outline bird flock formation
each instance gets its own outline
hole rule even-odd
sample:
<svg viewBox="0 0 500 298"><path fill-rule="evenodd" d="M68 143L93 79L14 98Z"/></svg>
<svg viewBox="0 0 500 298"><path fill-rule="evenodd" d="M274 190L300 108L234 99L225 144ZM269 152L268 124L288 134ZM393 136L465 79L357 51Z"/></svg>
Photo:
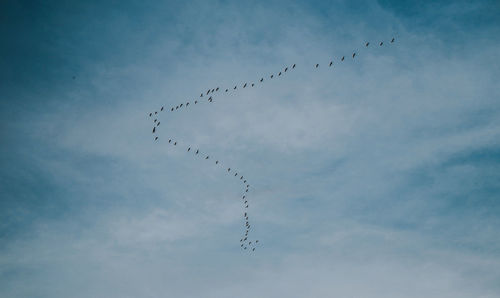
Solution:
<svg viewBox="0 0 500 298"><path fill-rule="evenodd" d="M189 146L185 146L186 151L194 154L194 156L200 157L205 160L214 160L215 165L219 166L229 175L239 180L243 186L243 190L241 195L241 199L243 207L244 231L240 240L240 246L242 250L254 251L259 243L257 239L252 240L249 236L251 229L249 217L249 205L248 193L250 188L250 184L247 179L238 171L224 164L218 159L212 158L207 154L202 153L198 148L193 148ZM166 109L163 105L159 110L149 113L149 117L153 119L153 126L152 131L155 141L159 141L158 132L160 124L159 118L160 114L167 111L172 112L204 103L214 103L215 94L234 94L238 89L238 85L241 89L248 88L252 88L264 83L267 78L261 77L254 82L246 82L223 88L219 87L211 88L201 93L198 99L184 102ZM269 80L283 76L288 72L295 70L297 66L296 63L286 67L277 73L269 75ZM169 138L168 144L175 146L181 145L175 140ZM327 63L329 68L335 65L333 58ZM353 51L351 56L353 60L358 55L358 51ZM338 57L340 63L344 62L346 56ZM319 68L321 64L317 63L313 65L313 69ZM371 42L365 42L364 48L368 48ZM384 45L384 41L380 41L377 46L381 47ZM392 44L395 42L395 38L393 38L387 43Z"/></svg>

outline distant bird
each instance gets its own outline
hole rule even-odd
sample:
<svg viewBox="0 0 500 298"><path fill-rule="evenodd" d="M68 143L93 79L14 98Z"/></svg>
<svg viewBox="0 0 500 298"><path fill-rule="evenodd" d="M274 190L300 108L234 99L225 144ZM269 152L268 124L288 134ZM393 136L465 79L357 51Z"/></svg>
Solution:
<svg viewBox="0 0 500 298"><path fill-rule="evenodd" d="M246 250L247 248L245 245L244 249Z"/></svg>
<svg viewBox="0 0 500 298"><path fill-rule="evenodd" d="M230 169L230 168L228 168L227 170L229 173Z"/></svg>
<svg viewBox="0 0 500 298"><path fill-rule="evenodd" d="M243 247L243 244L241 244L241 247Z"/></svg>
<svg viewBox="0 0 500 298"><path fill-rule="evenodd" d="M344 57L345 59L344 55L341 59L341 61L344 61Z"/></svg>
<svg viewBox="0 0 500 298"><path fill-rule="evenodd" d="M168 143L171 143L171 139L169 139Z"/></svg>
<svg viewBox="0 0 500 298"><path fill-rule="evenodd" d="M297 64L293 64L292 69L294 69L296 65Z"/></svg>
<svg viewBox="0 0 500 298"><path fill-rule="evenodd" d="M155 137L155 140L158 140L158 137Z"/></svg>
<svg viewBox="0 0 500 298"><path fill-rule="evenodd" d="M270 78L272 79L274 75L271 75Z"/></svg>
<svg viewBox="0 0 500 298"><path fill-rule="evenodd" d="M243 176L241 176L240 179L241 181L243 178Z"/></svg>
<svg viewBox="0 0 500 298"><path fill-rule="evenodd" d="M152 113L150 113L149 115L151 118L152 114Z"/></svg>
<svg viewBox="0 0 500 298"><path fill-rule="evenodd" d="M172 111L175 109L172 107L171 110Z"/></svg>
<svg viewBox="0 0 500 298"><path fill-rule="evenodd" d="M368 42L364 45L367 47L368 47L370 43Z"/></svg>
<svg viewBox="0 0 500 298"><path fill-rule="evenodd" d="M217 87L216 90L217 92L219 89L219 87Z"/></svg>
<svg viewBox="0 0 500 298"><path fill-rule="evenodd" d="M352 56L352 58L354 58L356 54L357 53L353 53Z"/></svg>
<svg viewBox="0 0 500 298"><path fill-rule="evenodd" d="M184 104L180 104L179 107L182 107L183 105Z"/></svg>
<svg viewBox="0 0 500 298"><path fill-rule="evenodd" d="M156 129L156 127L153 127L152 133L155 133Z"/></svg>
<svg viewBox="0 0 500 298"><path fill-rule="evenodd" d="M174 142L174 146L175 145L178 143Z"/></svg>
<svg viewBox="0 0 500 298"><path fill-rule="evenodd" d="M245 200L244 202L246 205L247 201L247 200ZM247 221L247 223L248 223L248 222Z"/></svg>
<svg viewBox="0 0 500 298"><path fill-rule="evenodd" d="M249 185L248 183L246 187L247 187L248 189Z"/></svg>
<svg viewBox="0 0 500 298"><path fill-rule="evenodd" d="M392 44L395 40L395 38L392 38L391 42Z"/></svg>
<svg viewBox="0 0 500 298"><path fill-rule="evenodd" d="M180 106L176 106L176 111L179 107Z"/></svg>
<svg viewBox="0 0 500 298"><path fill-rule="evenodd" d="M158 121L157 124L158 127L160 125L160 121Z"/></svg>
<svg viewBox="0 0 500 298"><path fill-rule="evenodd" d="M282 75L281 74L281 72L279 72L278 76Z"/></svg>
<svg viewBox="0 0 500 298"><path fill-rule="evenodd" d="M211 96L208 100L210 102L214 101L213 100Z"/></svg>
<svg viewBox="0 0 500 298"><path fill-rule="evenodd" d="M225 89L225 92L228 92L228 89Z"/></svg>
<svg viewBox="0 0 500 298"><path fill-rule="evenodd" d="M287 66L284 71L285 73L288 69L288 68Z"/></svg>
<svg viewBox="0 0 500 298"><path fill-rule="evenodd" d="M245 198L245 194L242 198L244 199ZM245 214L246 216L246 213Z"/></svg>
<svg viewBox="0 0 500 298"><path fill-rule="evenodd" d="M209 155L208 157L207 155L205 159L209 159Z"/></svg>
<svg viewBox="0 0 500 298"><path fill-rule="evenodd" d="M246 216L247 214L245 211L244 215Z"/></svg>
<svg viewBox="0 0 500 298"><path fill-rule="evenodd" d="M213 89L211 90L212 94L215 90Z"/></svg>
<svg viewBox="0 0 500 298"><path fill-rule="evenodd" d="M316 64L315 67L318 68L319 66L319 64Z"/></svg>
<svg viewBox="0 0 500 298"><path fill-rule="evenodd" d="M383 44L383 42L379 42L381 43L378 45L382 46Z"/></svg>
<svg viewBox="0 0 500 298"><path fill-rule="evenodd" d="M217 164L218 164L218 161L214 162Z"/></svg>
<svg viewBox="0 0 500 298"><path fill-rule="evenodd" d="M252 83L251 86L254 87L254 83Z"/></svg>
<svg viewBox="0 0 500 298"><path fill-rule="evenodd" d="M246 180L244 180L243 183L246 183Z"/></svg>
<svg viewBox="0 0 500 298"><path fill-rule="evenodd" d="M237 86L236 86L232 89L236 90L237 88Z"/></svg>
<svg viewBox="0 0 500 298"><path fill-rule="evenodd" d="M245 208L248 208L248 205L246 205Z"/></svg>
<svg viewBox="0 0 500 298"><path fill-rule="evenodd" d="M332 60L329 64L330 68L331 67L333 63Z"/></svg>
<svg viewBox="0 0 500 298"><path fill-rule="evenodd" d="M245 242L247 239L247 237L245 237L244 240Z"/></svg>
<svg viewBox="0 0 500 298"><path fill-rule="evenodd" d="M191 103L187 102L186 105L186 107Z"/></svg>
<svg viewBox="0 0 500 298"><path fill-rule="evenodd" d="M247 84L246 82L243 87L244 89L247 85Z"/></svg>
<svg viewBox="0 0 500 298"><path fill-rule="evenodd" d="M255 251L255 248L252 248L252 251Z"/></svg>
<svg viewBox="0 0 500 298"><path fill-rule="evenodd" d="M189 152L191 150L190 146L187 150Z"/></svg>
<svg viewBox="0 0 500 298"><path fill-rule="evenodd" d="M157 119L154 119L155 124L157 121Z"/></svg>
<svg viewBox="0 0 500 298"><path fill-rule="evenodd" d="M260 241L258 240L254 241L257 243Z"/></svg>
<svg viewBox="0 0 500 298"><path fill-rule="evenodd" d="M199 150L196 150L195 154L198 154L199 152Z"/></svg>
<svg viewBox="0 0 500 298"><path fill-rule="evenodd" d="M160 110L161 111L163 111L164 107L162 106Z"/></svg>
<svg viewBox="0 0 500 298"><path fill-rule="evenodd" d="M201 93L200 97L203 97L203 93Z"/></svg>
<svg viewBox="0 0 500 298"><path fill-rule="evenodd" d="M207 96L210 92L210 88L206 93Z"/></svg>
<svg viewBox="0 0 500 298"><path fill-rule="evenodd" d="M157 113L157 111L155 111L155 116Z"/></svg>
<svg viewBox="0 0 500 298"><path fill-rule="evenodd" d="M261 77L260 82L263 82L263 78L262 79Z"/></svg>
<svg viewBox="0 0 500 298"><path fill-rule="evenodd" d="M195 99L195 104L197 104L197 101Z"/></svg>
<svg viewBox="0 0 500 298"><path fill-rule="evenodd" d="M248 190L247 188L245 192L248 192Z"/></svg>

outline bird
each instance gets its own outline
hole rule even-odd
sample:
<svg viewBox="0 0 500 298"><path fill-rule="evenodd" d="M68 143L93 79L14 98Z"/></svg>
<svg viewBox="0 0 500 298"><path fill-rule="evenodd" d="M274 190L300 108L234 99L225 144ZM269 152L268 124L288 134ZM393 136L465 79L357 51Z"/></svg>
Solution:
<svg viewBox="0 0 500 298"><path fill-rule="evenodd" d="M163 111L164 107L162 106L160 110L161 111Z"/></svg>
<svg viewBox="0 0 500 298"><path fill-rule="evenodd" d="M200 97L203 97L203 93L201 93Z"/></svg>
<svg viewBox="0 0 500 298"><path fill-rule="evenodd" d="M316 64L315 67L318 68L319 66L319 64Z"/></svg>
<svg viewBox="0 0 500 298"><path fill-rule="evenodd" d="M241 181L243 178L243 176L241 176L240 179Z"/></svg>
<svg viewBox="0 0 500 298"><path fill-rule="evenodd" d="M217 164L218 164L218 161L214 162Z"/></svg>
<svg viewBox="0 0 500 298"><path fill-rule="evenodd" d="M172 111L175 109L172 107L171 110Z"/></svg>
<svg viewBox="0 0 500 298"><path fill-rule="evenodd" d="M383 42L379 42L381 43L378 45L382 46L383 44Z"/></svg>
<svg viewBox="0 0 500 298"><path fill-rule="evenodd" d="M356 54L355 51L352 55L352 58L354 58Z"/></svg>
<svg viewBox="0 0 500 298"><path fill-rule="evenodd" d="M205 159L209 159L209 155L208 157L207 155Z"/></svg>
<svg viewBox="0 0 500 298"><path fill-rule="evenodd" d="M186 105L187 106L191 103L187 102Z"/></svg>
<svg viewBox="0 0 500 298"><path fill-rule="evenodd" d="M281 72L279 72L278 76L282 75L281 74Z"/></svg>
<svg viewBox="0 0 500 298"><path fill-rule="evenodd" d="M199 152L199 150L196 150L195 154L198 154Z"/></svg>
<svg viewBox="0 0 500 298"><path fill-rule="evenodd" d="M257 243L260 241L258 240L254 241Z"/></svg>
<svg viewBox="0 0 500 298"><path fill-rule="evenodd" d="M332 60L329 64L330 68L331 67L333 63Z"/></svg>
<svg viewBox="0 0 500 298"><path fill-rule="evenodd" d="M191 150L190 146L187 150L189 152Z"/></svg>
<svg viewBox="0 0 500 298"><path fill-rule="evenodd" d="M174 146L175 145L178 143L174 142Z"/></svg>
<svg viewBox="0 0 500 298"><path fill-rule="evenodd" d="M243 183L246 183L246 180L244 180Z"/></svg>
<svg viewBox="0 0 500 298"><path fill-rule="evenodd" d="M184 104L180 104L179 107L182 107L183 105Z"/></svg>
<svg viewBox="0 0 500 298"><path fill-rule="evenodd" d="M154 119L155 124L157 121L157 119Z"/></svg>
<svg viewBox="0 0 500 298"><path fill-rule="evenodd" d="M252 251L255 251L255 248L252 248Z"/></svg>
<svg viewBox="0 0 500 298"><path fill-rule="evenodd" d="M157 113L157 111L155 111L155 116Z"/></svg>
<svg viewBox="0 0 500 298"><path fill-rule="evenodd" d="M176 111L179 107L180 106L176 106Z"/></svg>
<svg viewBox="0 0 500 298"><path fill-rule="evenodd" d="M251 242L251 240L249 243L250 246Z"/></svg>
<svg viewBox="0 0 500 298"><path fill-rule="evenodd" d="M244 240L245 242L247 239L247 237L245 237Z"/></svg>
<svg viewBox="0 0 500 298"><path fill-rule="evenodd" d="M237 176L238 174L236 172L234 176Z"/></svg>
<svg viewBox="0 0 500 298"><path fill-rule="evenodd" d="M209 102L213 102L211 101L213 100L211 96L208 100Z"/></svg>
<svg viewBox="0 0 500 298"><path fill-rule="evenodd" d="M230 169L230 168L228 168L227 170L229 173Z"/></svg>
<svg viewBox="0 0 500 298"><path fill-rule="evenodd" d="M246 82L243 87L244 89L247 85L247 84Z"/></svg>
<svg viewBox="0 0 500 298"><path fill-rule="evenodd" d="M247 248L248 247L244 247L245 251Z"/></svg>
<svg viewBox="0 0 500 298"><path fill-rule="evenodd" d="M245 194L242 198L244 199L245 198ZM246 213L245 214L246 216Z"/></svg>
<svg viewBox="0 0 500 298"><path fill-rule="evenodd" d="M156 129L155 128L157 127L153 127L152 133L156 133L155 132Z"/></svg>
<svg viewBox="0 0 500 298"><path fill-rule="evenodd" d="M367 47L368 47L370 43L368 42L364 45Z"/></svg>
<svg viewBox="0 0 500 298"><path fill-rule="evenodd" d="M245 192L248 192L248 190L247 188Z"/></svg>
<svg viewBox="0 0 500 298"><path fill-rule="evenodd" d="M210 92L210 88L206 93L207 96Z"/></svg>
<svg viewBox="0 0 500 298"><path fill-rule="evenodd" d="M342 56L341 61L344 61L344 56Z"/></svg>
<svg viewBox="0 0 500 298"><path fill-rule="evenodd" d="M152 114L152 113L150 113L149 115L151 118Z"/></svg>
<svg viewBox="0 0 500 298"><path fill-rule="evenodd" d="M195 99L195 104L197 104L197 101Z"/></svg>
<svg viewBox="0 0 500 298"><path fill-rule="evenodd" d="M273 76L273 75L271 75L270 77L272 80Z"/></svg>
<svg viewBox="0 0 500 298"><path fill-rule="evenodd" d="M252 83L251 86L254 87L254 83Z"/></svg>
<svg viewBox="0 0 500 298"><path fill-rule="evenodd" d="M249 184L247 184L247 189L249 186Z"/></svg>
<svg viewBox="0 0 500 298"><path fill-rule="evenodd" d="M296 65L297 64L293 64L292 69L294 69Z"/></svg>
<svg viewBox="0 0 500 298"><path fill-rule="evenodd" d="M168 143L171 143L171 139L169 139Z"/></svg>
<svg viewBox="0 0 500 298"><path fill-rule="evenodd" d="M161 125L160 124L160 121L158 121L157 126Z"/></svg>
<svg viewBox="0 0 500 298"><path fill-rule="evenodd" d="M211 90L212 94L215 90L213 89Z"/></svg>
<svg viewBox="0 0 500 298"><path fill-rule="evenodd" d="M392 44L395 40L395 38L392 38L391 42Z"/></svg>
<svg viewBox="0 0 500 298"><path fill-rule="evenodd" d="M260 82L263 82L263 78L262 79L261 77Z"/></svg>
<svg viewBox="0 0 500 298"><path fill-rule="evenodd" d="M158 137L155 137L155 140L158 140Z"/></svg>
<svg viewBox="0 0 500 298"><path fill-rule="evenodd" d="M219 89L219 87L217 87L216 90L217 92Z"/></svg>
<svg viewBox="0 0 500 298"><path fill-rule="evenodd" d="M288 68L287 66L284 70L285 73L288 69Z"/></svg>
<svg viewBox="0 0 500 298"><path fill-rule="evenodd" d="M228 89L226 89L225 92L228 92Z"/></svg>

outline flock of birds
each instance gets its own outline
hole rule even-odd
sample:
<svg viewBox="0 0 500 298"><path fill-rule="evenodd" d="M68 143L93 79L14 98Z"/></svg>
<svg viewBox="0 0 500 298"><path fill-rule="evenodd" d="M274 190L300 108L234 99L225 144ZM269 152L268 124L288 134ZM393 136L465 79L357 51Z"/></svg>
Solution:
<svg viewBox="0 0 500 298"><path fill-rule="evenodd" d="M243 207L244 231L239 242L242 250L254 251L259 243L259 240L250 238L249 235L251 228L249 217L249 202L248 193L251 185L242 173L224 164L218 159L212 158L207 154L202 153L200 149L188 146L185 146L186 152L192 153L195 156L200 157L205 160L214 160L215 165L219 166L229 175L236 178L242 183L243 187L241 195L241 200ZM241 89L248 88L252 88L261 84L267 79L261 77L254 82L246 82L229 87L223 88L217 87L209 89L201 93L198 99L181 103L166 109L163 105L159 110L149 113L149 117L153 119L153 126L152 131L155 141L159 141L158 132L160 124L159 117L159 113L168 111L172 112L195 105L203 103L214 103L215 94L236 92L239 85ZM287 66L276 74L269 75L269 81L276 77L280 77L291 71L295 70L297 66L295 63L290 66ZM168 139L168 144L175 146L180 146L177 140ZM354 50L352 55L352 60L359 54ZM343 56L337 59L342 63L347 57ZM330 60L327 67L333 67L334 61ZM313 65L313 69L319 68L321 64L317 63ZM366 42L363 47L367 48L370 46L370 42ZM380 48L384 45L384 41L380 41L378 44ZM395 41L395 37L388 42L392 45Z"/></svg>

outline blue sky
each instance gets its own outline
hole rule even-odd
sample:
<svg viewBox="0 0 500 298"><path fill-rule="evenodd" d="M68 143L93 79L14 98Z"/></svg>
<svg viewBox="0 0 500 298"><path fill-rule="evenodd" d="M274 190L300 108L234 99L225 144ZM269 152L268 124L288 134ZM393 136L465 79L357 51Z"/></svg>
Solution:
<svg viewBox="0 0 500 298"><path fill-rule="evenodd" d="M0 6L2 42L0 52L0 297L500 297L500 111L498 79L500 72L500 5L494 1L451 1L415 3L411 1L266 1L249 3L224 1L150 1L143 3L124 1L70 3L63 1L4 1ZM252 229L262 244L254 254L243 253L238 246L243 223L239 183L213 164L166 144L171 137L184 146L194 146L243 172L252 185L250 193ZM279 71L295 62L298 68L277 80L202 105L160 116L159 143L152 142L150 111L196 99L206 88L249 82ZM328 62L355 51L360 55L332 68L325 67ZM386 41L395 36L395 45L363 48L364 41Z"/></svg>

